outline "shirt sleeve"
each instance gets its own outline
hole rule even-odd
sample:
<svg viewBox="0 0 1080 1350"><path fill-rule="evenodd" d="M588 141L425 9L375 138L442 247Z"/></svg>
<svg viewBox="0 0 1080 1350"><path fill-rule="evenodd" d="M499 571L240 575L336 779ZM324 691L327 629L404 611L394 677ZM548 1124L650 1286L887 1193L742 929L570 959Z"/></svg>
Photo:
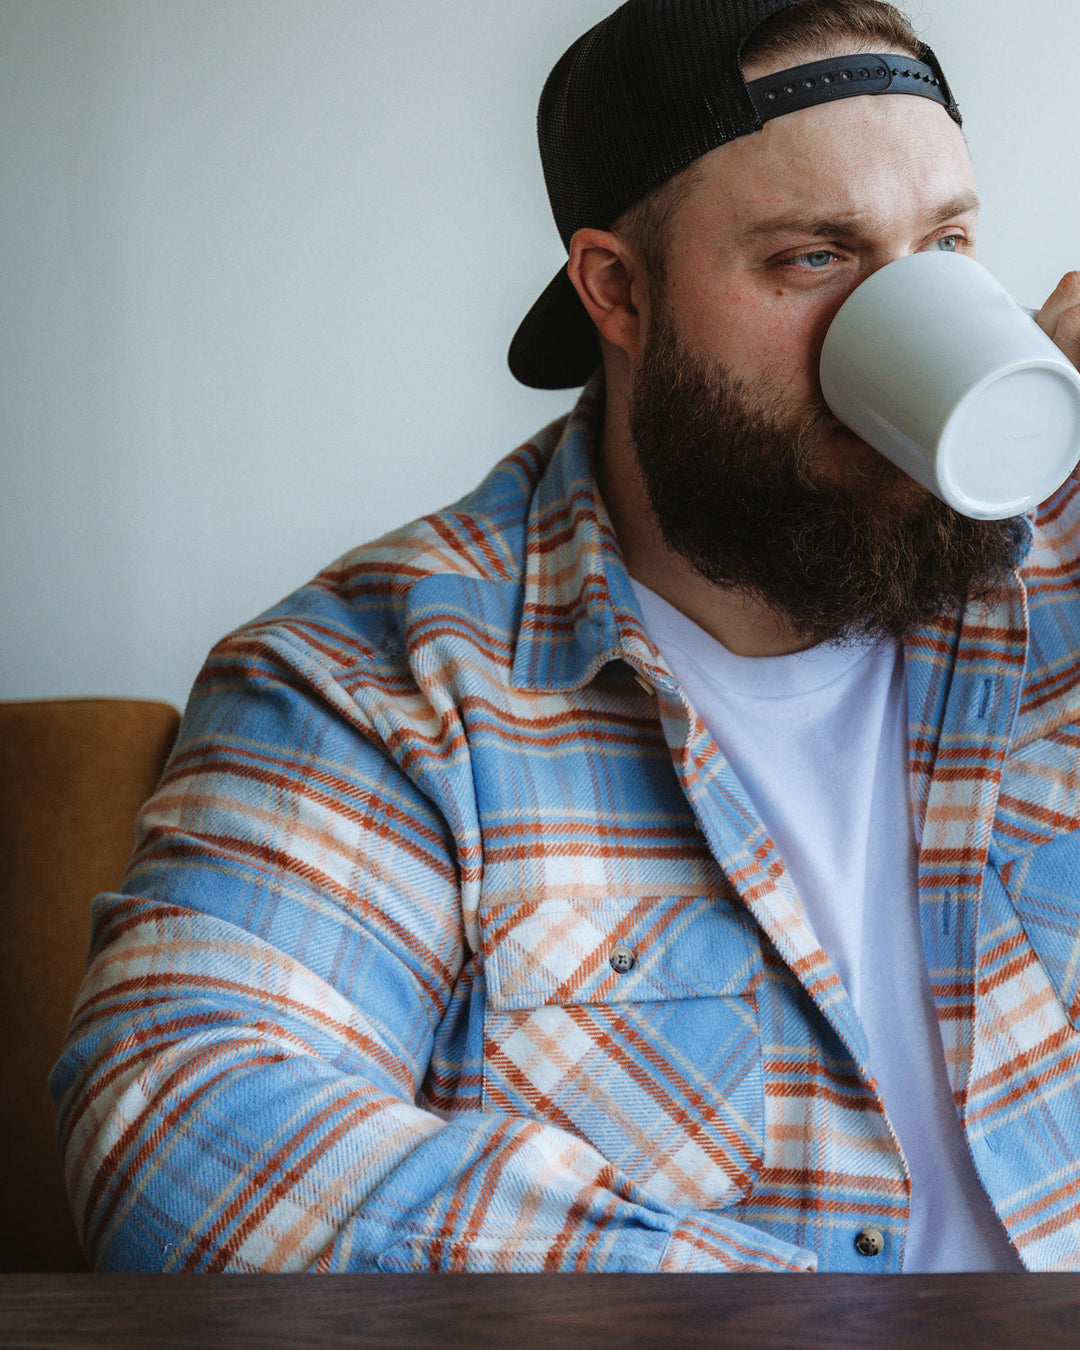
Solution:
<svg viewBox="0 0 1080 1350"><path fill-rule="evenodd" d="M471 956L461 917L460 862L453 829L408 768L408 757L336 681L300 673L282 645L251 636L221 645L200 675L163 783L141 816L137 846L122 891L96 900L89 966L52 1084L75 1219L91 1262L102 1270L359 1271L787 1271L815 1269L815 1256L720 1214L673 1210L645 1193L582 1139L543 1122L473 1110L448 1113L420 1105L434 1038Z"/></svg>

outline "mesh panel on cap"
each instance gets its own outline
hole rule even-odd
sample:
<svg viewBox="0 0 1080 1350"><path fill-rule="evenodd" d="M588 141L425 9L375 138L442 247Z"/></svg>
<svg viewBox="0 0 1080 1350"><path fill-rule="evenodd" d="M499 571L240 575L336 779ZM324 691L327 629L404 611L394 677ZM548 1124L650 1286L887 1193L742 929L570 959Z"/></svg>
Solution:
<svg viewBox="0 0 1080 1350"><path fill-rule="evenodd" d="M626 208L708 151L761 125L742 78L738 54L747 36L768 17L797 0L630 0L572 46L552 72L541 100L539 128L545 176L553 211L564 244L583 226L607 227Z"/></svg>

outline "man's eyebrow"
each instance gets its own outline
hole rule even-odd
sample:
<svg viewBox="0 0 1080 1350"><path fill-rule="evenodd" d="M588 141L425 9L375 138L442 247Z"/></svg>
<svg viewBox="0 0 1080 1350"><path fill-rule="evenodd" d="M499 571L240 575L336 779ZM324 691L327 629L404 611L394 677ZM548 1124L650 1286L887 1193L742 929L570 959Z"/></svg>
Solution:
<svg viewBox="0 0 1080 1350"><path fill-rule="evenodd" d="M974 190L967 189L932 215L932 224L941 225L956 217L979 212L980 208L980 201L978 195Z"/></svg>
<svg viewBox="0 0 1080 1350"><path fill-rule="evenodd" d="M871 217L864 215L827 218L793 213L764 221L747 229L747 237L766 237L786 233L790 233L817 238L850 237L864 232L871 226ZM967 190L932 212L927 221L932 229L958 217L978 212L980 208L979 196L972 190Z"/></svg>

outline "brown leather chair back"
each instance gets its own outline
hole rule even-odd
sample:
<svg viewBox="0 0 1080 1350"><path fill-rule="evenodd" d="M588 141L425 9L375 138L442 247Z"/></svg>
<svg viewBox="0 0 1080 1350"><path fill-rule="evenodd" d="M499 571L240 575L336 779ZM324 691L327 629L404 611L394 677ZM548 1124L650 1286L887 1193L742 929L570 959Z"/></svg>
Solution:
<svg viewBox="0 0 1080 1350"><path fill-rule="evenodd" d="M176 735L180 715L169 705L145 701L90 699L0 703L0 1082L3 1094L0 1158L0 1271L56 1271L86 1269L66 1198L47 1077L59 1053L86 960L91 902L96 893L118 887L131 852L137 810L154 789Z"/></svg>

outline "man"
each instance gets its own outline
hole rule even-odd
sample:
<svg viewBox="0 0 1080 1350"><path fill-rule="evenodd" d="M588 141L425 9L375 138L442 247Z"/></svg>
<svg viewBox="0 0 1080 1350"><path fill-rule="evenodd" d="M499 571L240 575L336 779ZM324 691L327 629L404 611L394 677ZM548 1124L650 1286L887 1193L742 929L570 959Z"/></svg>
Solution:
<svg viewBox="0 0 1080 1350"><path fill-rule="evenodd" d="M76 1215L92 1260L106 1269L824 1271L1067 1268L1080 1264L1080 979L1077 952L1079 609L1073 600L1078 494L1070 483L1031 519L986 525L957 518L836 423L820 401L816 361L829 321L850 290L879 266L922 249L974 253L978 204L957 110L939 65L893 8L870 0L631 0L568 51L547 82L539 122L550 195L570 260L523 324L510 354L515 374L533 385L588 385L573 414L512 455L464 502L355 552L214 650L195 688L175 756L145 816L123 893L98 899L90 970L53 1083ZM1039 319L1074 361L1080 357L1080 278L1060 285Z"/></svg>

